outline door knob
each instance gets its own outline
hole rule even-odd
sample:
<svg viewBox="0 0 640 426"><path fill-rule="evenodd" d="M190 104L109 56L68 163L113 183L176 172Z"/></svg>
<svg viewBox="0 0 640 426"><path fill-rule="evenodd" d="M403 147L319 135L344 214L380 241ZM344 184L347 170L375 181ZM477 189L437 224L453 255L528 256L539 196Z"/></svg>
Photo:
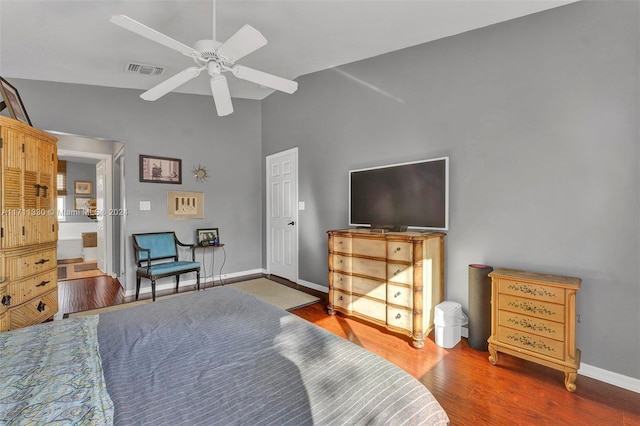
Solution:
<svg viewBox="0 0 640 426"><path fill-rule="evenodd" d="M289 225L295 225L295 223L296 222L292 221L287 224Z"/></svg>

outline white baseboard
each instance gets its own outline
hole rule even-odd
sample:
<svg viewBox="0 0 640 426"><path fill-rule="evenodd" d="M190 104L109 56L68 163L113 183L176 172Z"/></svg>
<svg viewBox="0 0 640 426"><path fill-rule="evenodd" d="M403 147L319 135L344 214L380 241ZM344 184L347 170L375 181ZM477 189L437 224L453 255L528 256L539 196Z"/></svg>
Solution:
<svg viewBox="0 0 640 426"><path fill-rule="evenodd" d="M297 284L307 287L314 290L326 293L328 293L328 287L321 285L316 284L311 282L299 279L298 280Z"/></svg>
<svg viewBox="0 0 640 426"><path fill-rule="evenodd" d="M577 374L583 375L609 384L629 390L640 394L640 379L634 378L606 370L586 364L582 363Z"/></svg>

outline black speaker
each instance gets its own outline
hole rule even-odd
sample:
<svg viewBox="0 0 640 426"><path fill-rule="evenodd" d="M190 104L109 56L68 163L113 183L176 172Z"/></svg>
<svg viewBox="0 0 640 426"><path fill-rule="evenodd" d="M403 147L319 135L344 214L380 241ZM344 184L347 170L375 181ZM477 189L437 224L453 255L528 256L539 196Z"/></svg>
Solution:
<svg viewBox="0 0 640 426"><path fill-rule="evenodd" d="M479 350L488 351L488 346L487 340L491 335L491 279L488 275L494 269L490 266L479 264L471 264L469 267L469 304L468 309L469 323L468 327L469 333L468 342L470 347Z"/></svg>

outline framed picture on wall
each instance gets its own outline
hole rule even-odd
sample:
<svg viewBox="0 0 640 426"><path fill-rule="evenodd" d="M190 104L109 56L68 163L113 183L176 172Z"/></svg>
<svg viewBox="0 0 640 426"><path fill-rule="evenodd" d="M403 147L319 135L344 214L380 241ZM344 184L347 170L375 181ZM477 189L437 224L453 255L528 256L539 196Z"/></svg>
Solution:
<svg viewBox="0 0 640 426"><path fill-rule="evenodd" d="M204 213L203 192L198 192L167 191L167 211L169 219L200 219L204 218Z"/></svg>
<svg viewBox="0 0 640 426"><path fill-rule="evenodd" d="M92 182L88 181L75 181L74 186L74 193L77 194L92 194Z"/></svg>
<svg viewBox="0 0 640 426"><path fill-rule="evenodd" d="M75 197L74 209L77 210L89 211L91 203L91 198L89 197Z"/></svg>
<svg viewBox="0 0 640 426"><path fill-rule="evenodd" d="M145 155L139 155L139 182L182 184L182 164L181 159L170 158Z"/></svg>
<svg viewBox="0 0 640 426"><path fill-rule="evenodd" d="M17 89L0 76L0 94L3 100L0 104L0 110L4 109L4 107L8 108L11 117L21 122L31 126L31 122L28 116Z"/></svg>

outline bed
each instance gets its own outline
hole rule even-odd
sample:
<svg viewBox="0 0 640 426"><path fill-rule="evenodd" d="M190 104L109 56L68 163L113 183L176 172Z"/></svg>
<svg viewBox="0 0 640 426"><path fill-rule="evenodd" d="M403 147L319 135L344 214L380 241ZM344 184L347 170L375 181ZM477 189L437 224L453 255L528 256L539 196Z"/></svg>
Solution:
<svg viewBox="0 0 640 426"><path fill-rule="evenodd" d="M62 320L0 334L0 424L55 423L59 424L174 425L337 425L341 424L448 425L448 417L431 393L418 381L399 368L370 352L287 312L234 288L219 287L114 312Z"/></svg>

